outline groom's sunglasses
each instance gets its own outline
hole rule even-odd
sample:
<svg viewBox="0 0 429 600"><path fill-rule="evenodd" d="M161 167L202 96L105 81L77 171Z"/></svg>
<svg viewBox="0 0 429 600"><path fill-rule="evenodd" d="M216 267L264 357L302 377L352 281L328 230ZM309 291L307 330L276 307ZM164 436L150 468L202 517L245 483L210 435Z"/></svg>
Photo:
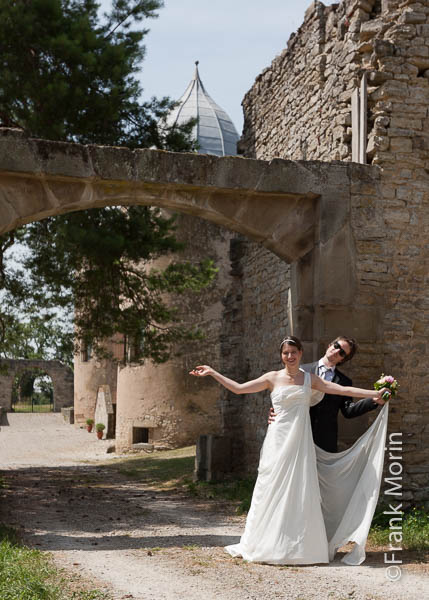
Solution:
<svg viewBox="0 0 429 600"><path fill-rule="evenodd" d="M347 355L346 351L344 350L338 342L334 342L333 345L336 350L339 350L339 353L342 358L346 357Z"/></svg>

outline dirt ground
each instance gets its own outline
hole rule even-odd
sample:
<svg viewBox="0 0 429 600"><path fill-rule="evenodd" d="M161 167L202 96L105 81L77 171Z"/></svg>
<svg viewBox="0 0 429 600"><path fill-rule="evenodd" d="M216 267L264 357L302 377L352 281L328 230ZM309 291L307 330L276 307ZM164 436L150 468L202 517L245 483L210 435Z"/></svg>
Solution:
<svg viewBox="0 0 429 600"><path fill-rule="evenodd" d="M395 582L387 581L383 550L369 551L366 562L361 567L347 567L340 562L341 554L330 566L278 567L249 563L229 557L222 546L237 542L244 525L244 518L233 515L229 504L192 498L179 489L161 490L136 482L119 472L118 465L121 458L105 452L110 442L96 440L94 435L65 424L60 415L43 415L7 415L8 423L0 427L0 452L3 476L7 485L2 491L0 520L4 523L19 528L27 544L52 554L55 562L75 580L80 580L109 593L114 600L129 598L136 600L222 599L235 600L308 600L319 599L340 600L348 599L361 600L420 600L429 597L429 570L420 557L405 551L401 553L403 564L401 580Z"/></svg>

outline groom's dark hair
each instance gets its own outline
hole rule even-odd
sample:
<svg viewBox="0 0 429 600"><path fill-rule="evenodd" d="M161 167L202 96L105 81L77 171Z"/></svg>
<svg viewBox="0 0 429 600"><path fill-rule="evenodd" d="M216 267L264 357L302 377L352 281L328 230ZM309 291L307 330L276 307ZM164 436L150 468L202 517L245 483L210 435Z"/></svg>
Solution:
<svg viewBox="0 0 429 600"><path fill-rule="evenodd" d="M340 341L344 341L347 342L350 347L350 352L339 364L341 365L351 360L355 354L358 348L357 341L353 338L342 335L340 335L331 342L330 342L328 346L332 345L336 342Z"/></svg>

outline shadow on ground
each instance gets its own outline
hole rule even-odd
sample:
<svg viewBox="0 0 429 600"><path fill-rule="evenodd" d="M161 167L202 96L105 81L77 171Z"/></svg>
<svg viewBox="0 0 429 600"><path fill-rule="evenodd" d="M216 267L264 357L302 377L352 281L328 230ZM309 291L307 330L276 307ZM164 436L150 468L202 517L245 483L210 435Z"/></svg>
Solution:
<svg viewBox="0 0 429 600"><path fill-rule="evenodd" d="M168 489L155 489L157 482L176 474L181 478L192 471L193 457L169 458L167 462L146 457L144 463L148 469L143 468L141 460L91 465L86 464L70 467L37 467L11 470L0 472L4 485L1 491L0 520L6 524L21 528L26 543L44 550L78 550L95 551L160 548L219 547L238 542L240 537L221 533L230 531L234 509L230 503L191 497L182 486ZM384 549L367 552L366 566L380 567L384 562ZM405 564L422 563L428 558L424 553L403 550L402 557ZM333 566L343 566L339 561L344 553L338 553ZM238 532L243 528L244 519L237 523Z"/></svg>

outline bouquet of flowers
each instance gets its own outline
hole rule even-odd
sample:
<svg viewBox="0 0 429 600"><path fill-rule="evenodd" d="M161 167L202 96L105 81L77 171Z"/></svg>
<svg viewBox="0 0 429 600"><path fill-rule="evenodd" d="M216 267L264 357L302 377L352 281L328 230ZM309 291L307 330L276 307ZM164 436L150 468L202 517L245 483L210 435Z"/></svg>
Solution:
<svg viewBox="0 0 429 600"><path fill-rule="evenodd" d="M380 378L374 383L374 387L377 391L381 389L386 388L390 391L390 396L388 392L383 393L382 400L388 400L391 396L395 396L399 387L398 381L394 379L394 377L387 375L382 374Z"/></svg>

